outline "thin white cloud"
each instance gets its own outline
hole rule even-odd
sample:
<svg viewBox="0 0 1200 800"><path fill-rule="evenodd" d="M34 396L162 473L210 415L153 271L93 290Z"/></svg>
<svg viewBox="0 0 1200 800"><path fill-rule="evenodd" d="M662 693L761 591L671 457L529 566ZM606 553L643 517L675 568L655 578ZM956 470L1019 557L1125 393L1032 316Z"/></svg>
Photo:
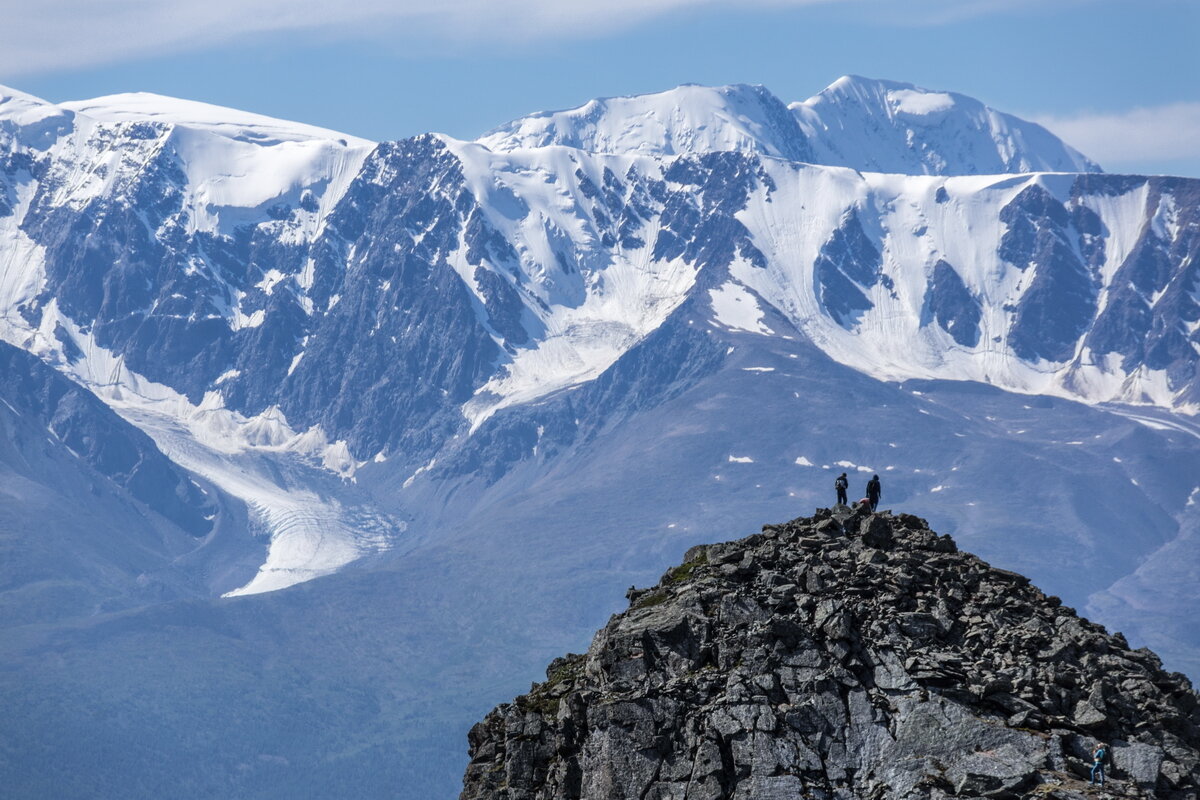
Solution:
<svg viewBox="0 0 1200 800"><path fill-rule="evenodd" d="M886 20L898 25L937 25L972 16L1009 13L1039 0L912 0L898 6L890 0L345 0L339 3L328 0L0 0L0 82L19 76L99 65L178 52L196 51L258 34L303 32L352 39L394 40L400 44L416 42L493 42L524 43L547 35L569 40L596 36L631 27L668 13L721 8L733 11L838 4L852 6L875 21ZM1097 0L1059 0L1082 4Z"/></svg>
<svg viewBox="0 0 1200 800"><path fill-rule="evenodd" d="M1033 119L1109 170L1172 162L1200 162L1200 102L1179 102L1155 107L1142 107L1119 113L1083 113L1061 116L1038 116Z"/></svg>
<svg viewBox="0 0 1200 800"><path fill-rule="evenodd" d="M624 28L664 14L688 9L802 6L853 0L352 0L340 3L327 0L47 0L35 1L0 0L0 79L202 49L256 34L300 32L355 38L387 37L410 40L431 36L445 40L467 41L494 40L521 42L547 35L569 38L581 38Z"/></svg>
<svg viewBox="0 0 1200 800"><path fill-rule="evenodd" d="M914 26L937 25L946 25L982 16L1001 14L1021 13L1044 6L1044 0L926 0L920 3L893 4L889 9L898 24ZM1097 2L1097 0L1056 0L1056 8L1060 11L1069 6L1082 6Z"/></svg>

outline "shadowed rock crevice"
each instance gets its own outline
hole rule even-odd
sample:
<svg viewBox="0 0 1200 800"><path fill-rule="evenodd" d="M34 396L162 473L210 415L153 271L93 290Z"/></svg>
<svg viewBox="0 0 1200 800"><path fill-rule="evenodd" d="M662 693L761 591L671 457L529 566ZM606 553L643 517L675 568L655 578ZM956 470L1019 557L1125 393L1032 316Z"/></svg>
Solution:
<svg viewBox="0 0 1200 800"><path fill-rule="evenodd" d="M991 567L912 515L818 512L812 518L800 518L736 542L695 547L652 588L629 590L630 607L598 633L587 653L557 659L530 693L497 708L469 732L471 759L461 800L658 799L1025 797L1079 798L1097 796L1087 782L1090 748L1099 740L1111 744L1110 790L1125 797L1195 798L1200 777L1200 703L1184 675L1164 672L1157 656L1080 617L1015 573Z"/></svg>

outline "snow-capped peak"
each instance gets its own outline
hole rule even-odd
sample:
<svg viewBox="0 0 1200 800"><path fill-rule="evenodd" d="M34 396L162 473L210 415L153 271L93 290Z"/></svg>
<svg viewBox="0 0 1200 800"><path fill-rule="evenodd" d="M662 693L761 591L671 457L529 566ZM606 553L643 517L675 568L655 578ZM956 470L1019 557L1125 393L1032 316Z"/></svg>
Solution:
<svg viewBox="0 0 1200 800"><path fill-rule="evenodd" d="M52 113L55 108L54 104L40 98L0 84L0 119L9 120L24 120L28 115L43 116L48 113Z"/></svg>
<svg viewBox="0 0 1200 800"><path fill-rule="evenodd" d="M1039 172L1101 172L1100 167L1039 125L993 109L963 94L928 90L906 83L845 75L810 99L790 106L810 144L816 162L872 172L953 175Z"/></svg>
<svg viewBox="0 0 1200 800"><path fill-rule="evenodd" d="M598 153L659 155L732 150L752 152L794 160L807 160L809 153L798 126L782 102L762 86L740 85L713 87L688 84L660 93L596 99L574 109L533 114L496 128L477 140L494 151L508 151L559 144Z"/></svg>
<svg viewBox="0 0 1200 800"><path fill-rule="evenodd" d="M1100 172L1100 167L1037 124L993 109L963 94L927 90L908 83L845 76L810 99L787 107L764 87L756 85L705 86L685 85L661 93L596 99L574 109L533 114L494 129L476 141L497 152L561 145L598 153L658 156L733 150L879 173L958 175L1040 172Z"/></svg>
<svg viewBox="0 0 1200 800"><path fill-rule="evenodd" d="M174 158L186 178L183 184L190 226L208 230L229 230L263 216L269 208L307 208L303 219L297 218L296 236L315 235L321 217L335 204L375 144L370 141L328 129L219 106L145 92L135 92L47 105L67 122L56 129L61 163L87 179L63 181L80 203L92 197L99 182L95 176L112 174L92 167L112 149L139 150L139 158ZM34 141L27 129L19 132L17 139L27 145ZM155 134L148 139L141 127L151 126ZM0 104L0 124L3 124L3 108Z"/></svg>
<svg viewBox="0 0 1200 800"><path fill-rule="evenodd" d="M73 114L47 101L0 84L0 135L6 134L17 138L22 144L42 150L50 146L63 132L71 127Z"/></svg>
<svg viewBox="0 0 1200 800"><path fill-rule="evenodd" d="M328 129L201 102L170 97L147 92L136 92L104 96L86 100L63 102L60 107L106 122L146 121L159 122L215 134L234 140L267 146L283 142L330 140L349 146L369 146L373 142Z"/></svg>

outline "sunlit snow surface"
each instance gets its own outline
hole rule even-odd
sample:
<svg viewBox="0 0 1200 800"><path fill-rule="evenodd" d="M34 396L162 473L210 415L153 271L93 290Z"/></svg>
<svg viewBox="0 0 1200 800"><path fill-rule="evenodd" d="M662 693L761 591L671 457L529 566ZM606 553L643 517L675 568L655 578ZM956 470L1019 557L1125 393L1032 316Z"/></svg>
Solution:
<svg viewBox="0 0 1200 800"><path fill-rule="evenodd" d="M972 98L954 93L930 91L905 83L846 75L810 99L789 105L813 149L813 161L820 164L850 166L865 171L918 175L923 174L955 175L1036 172L1099 172L1098 166L1037 124L992 109Z"/></svg>
<svg viewBox="0 0 1200 800"><path fill-rule="evenodd" d="M593 100L575 109L534 114L500 126L477 140L491 149L507 151L561 144L596 153L640 154L661 156L718 151L737 151L868 171L907 174L993 174L1044 171L1097 172L1099 167L1040 126L990 108L972 98L954 93L930 91L905 83L847 75L806 101L793 103L787 108L760 86L737 85L721 87L683 86L661 93Z"/></svg>
<svg viewBox="0 0 1200 800"><path fill-rule="evenodd" d="M186 171L193 230L232 232L235 226L255 219L246 212L279 202L298 203L303 188L314 188L319 210L311 215L311 229L331 210L375 143L334 131L202 103L146 93L130 93L60 104L75 115L74 146L86 153L88 140L99 126L120 130L136 123L152 123L162 134L146 143L151 147L171 146L178 153ZM86 197L79 182L67 180L73 196ZM104 185L94 185L97 192L104 190Z"/></svg>
<svg viewBox="0 0 1200 800"><path fill-rule="evenodd" d="M596 153L662 156L689 153L735 150L787 158L804 156L795 134L795 125L780 102L761 87L743 85L720 87L686 85L662 93L597 99L575 109L535 114L506 124L482 136L478 142L497 152L562 145Z"/></svg>
<svg viewBox="0 0 1200 800"><path fill-rule="evenodd" d="M105 122L151 121L180 126L262 146L270 146L281 143L320 140L340 142L343 146L372 147L373 142L332 130L225 107L144 92L137 92L103 96L86 100L60 103L59 107Z"/></svg>
<svg viewBox="0 0 1200 800"><path fill-rule="evenodd" d="M695 281L696 267L677 260L663 262L652 259L652 239L638 249L610 248L598 241L591 227L579 182L557 178L586 168L599 183L604 166L624 175L631 167L651 176L659 174L662 166L653 159L624 157L594 158L565 148L553 147L538 151L495 154L479 146L445 139L464 166L464 175L474 195L482 201L491 224L516 246L522 272L522 283L543 302L527 306L544 331L531 346L516 350L497 376L485 384L463 410L474 428L499 409L594 379L664 320L684 300ZM465 247L451 261L469 287L474 287L473 268L466 263ZM575 253L576 265L567 270L561 262L563 250Z"/></svg>

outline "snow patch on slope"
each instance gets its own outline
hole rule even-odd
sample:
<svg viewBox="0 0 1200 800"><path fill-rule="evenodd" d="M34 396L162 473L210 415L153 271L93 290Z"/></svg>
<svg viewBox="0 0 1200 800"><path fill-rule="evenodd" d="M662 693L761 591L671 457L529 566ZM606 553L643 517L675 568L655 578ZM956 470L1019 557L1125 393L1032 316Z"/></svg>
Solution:
<svg viewBox="0 0 1200 800"><path fill-rule="evenodd" d="M711 302L717 321L729 328L767 335L774 334L762 321L764 314L755 298L743 285L730 281L709 292Z"/></svg>

